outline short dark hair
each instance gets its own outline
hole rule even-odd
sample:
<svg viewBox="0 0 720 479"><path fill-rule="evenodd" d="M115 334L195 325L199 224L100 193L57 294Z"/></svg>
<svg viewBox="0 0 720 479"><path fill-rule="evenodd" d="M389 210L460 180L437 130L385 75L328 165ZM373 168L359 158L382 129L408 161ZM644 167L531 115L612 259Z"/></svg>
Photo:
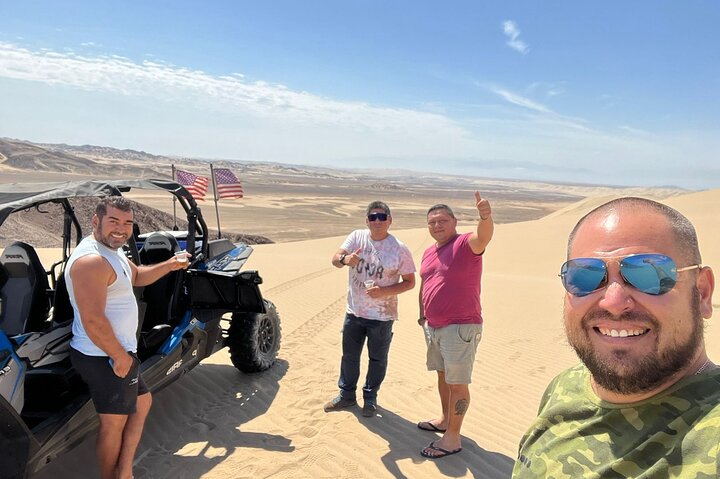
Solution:
<svg viewBox="0 0 720 479"><path fill-rule="evenodd" d="M367 206L366 211L366 215L369 215L373 209L382 209L388 216L392 216L391 215L390 209L387 204L381 201L373 201Z"/></svg>
<svg viewBox="0 0 720 479"><path fill-rule="evenodd" d="M111 196L102 198L96 207L95 214L101 221L107 213L107 208L112 207L124 212L129 212L134 213L131 202L125 198L121 196Z"/></svg>
<svg viewBox="0 0 720 479"><path fill-rule="evenodd" d="M688 261L693 264L702 264L697 236L694 226L686 217L676 210L664 204L648 199L636 197L622 197L608 202L594 209L580 219L573 229L568 238L567 253L569 257L573 241L579 229L588 219L600 214L607 214L621 210L642 209L659 214L666 218L670 226L676 242L684 256L683 260Z"/></svg>
<svg viewBox="0 0 720 479"><path fill-rule="evenodd" d="M434 211L441 210L445 210L452 218L456 218L452 210L448 205L444 204L435 204L428 209L426 216L427 216Z"/></svg>

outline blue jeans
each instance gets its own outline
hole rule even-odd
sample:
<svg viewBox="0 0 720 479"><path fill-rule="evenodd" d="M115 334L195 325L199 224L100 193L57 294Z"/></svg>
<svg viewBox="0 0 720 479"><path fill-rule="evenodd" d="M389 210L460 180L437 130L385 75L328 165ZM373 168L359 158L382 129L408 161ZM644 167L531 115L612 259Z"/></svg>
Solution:
<svg viewBox="0 0 720 479"><path fill-rule="evenodd" d="M365 384L363 388L363 400L375 401L381 384L386 374L389 348L393 335L392 331L393 321L379 321L360 318L347 312L343 326L342 339L343 351L340 376L338 383L343 399L356 399L356 388L360 373L360 359L366 337L368 344L368 369Z"/></svg>

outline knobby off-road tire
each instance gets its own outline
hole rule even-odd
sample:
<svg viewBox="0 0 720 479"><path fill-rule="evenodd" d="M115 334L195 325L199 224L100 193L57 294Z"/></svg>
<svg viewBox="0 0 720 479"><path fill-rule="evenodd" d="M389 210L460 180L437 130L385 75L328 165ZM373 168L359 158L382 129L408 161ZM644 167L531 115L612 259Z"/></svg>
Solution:
<svg viewBox="0 0 720 479"><path fill-rule="evenodd" d="M267 300L263 300L265 305L266 313L243 313L239 312L233 313L226 343L229 348L232 363L237 369L245 373L250 373L263 371L271 367L275 362L280 345L281 335L281 328L279 316L273 303Z"/></svg>

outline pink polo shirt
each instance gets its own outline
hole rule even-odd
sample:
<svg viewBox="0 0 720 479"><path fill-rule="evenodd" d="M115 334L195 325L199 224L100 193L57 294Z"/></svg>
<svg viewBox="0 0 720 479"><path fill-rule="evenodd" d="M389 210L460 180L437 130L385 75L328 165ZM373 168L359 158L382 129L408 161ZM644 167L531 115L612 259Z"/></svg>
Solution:
<svg viewBox="0 0 720 479"><path fill-rule="evenodd" d="M433 245L424 252L419 273L423 281L422 294L423 311L430 327L439 328L454 324L482 324L480 297L482 268L482 254L474 254L469 244L470 232L455 237L440 247Z"/></svg>

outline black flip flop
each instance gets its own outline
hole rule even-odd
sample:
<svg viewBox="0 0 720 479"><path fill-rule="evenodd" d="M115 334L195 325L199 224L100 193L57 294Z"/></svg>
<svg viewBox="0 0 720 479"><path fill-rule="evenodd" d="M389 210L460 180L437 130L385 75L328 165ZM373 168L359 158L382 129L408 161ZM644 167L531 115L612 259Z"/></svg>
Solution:
<svg viewBox="0 0 720 479"><path fill-rule="evenodd" d="M417 427L422 430L433 432L442 433L446 432L446 429L442 429L436 426L430 422L428 421L422 421L417 424Z"/></svg>
<svg viewBox="0 0 720 479"><path fill-rule="evenodd" d="M450 455L456 454L462 451L462 447L451 451L435 446L435 442L433 441L420 452L421 456L431 459L436 459L443 458ZM439 453L441 454L431 454L427 452L428 449Z"/></svg>

